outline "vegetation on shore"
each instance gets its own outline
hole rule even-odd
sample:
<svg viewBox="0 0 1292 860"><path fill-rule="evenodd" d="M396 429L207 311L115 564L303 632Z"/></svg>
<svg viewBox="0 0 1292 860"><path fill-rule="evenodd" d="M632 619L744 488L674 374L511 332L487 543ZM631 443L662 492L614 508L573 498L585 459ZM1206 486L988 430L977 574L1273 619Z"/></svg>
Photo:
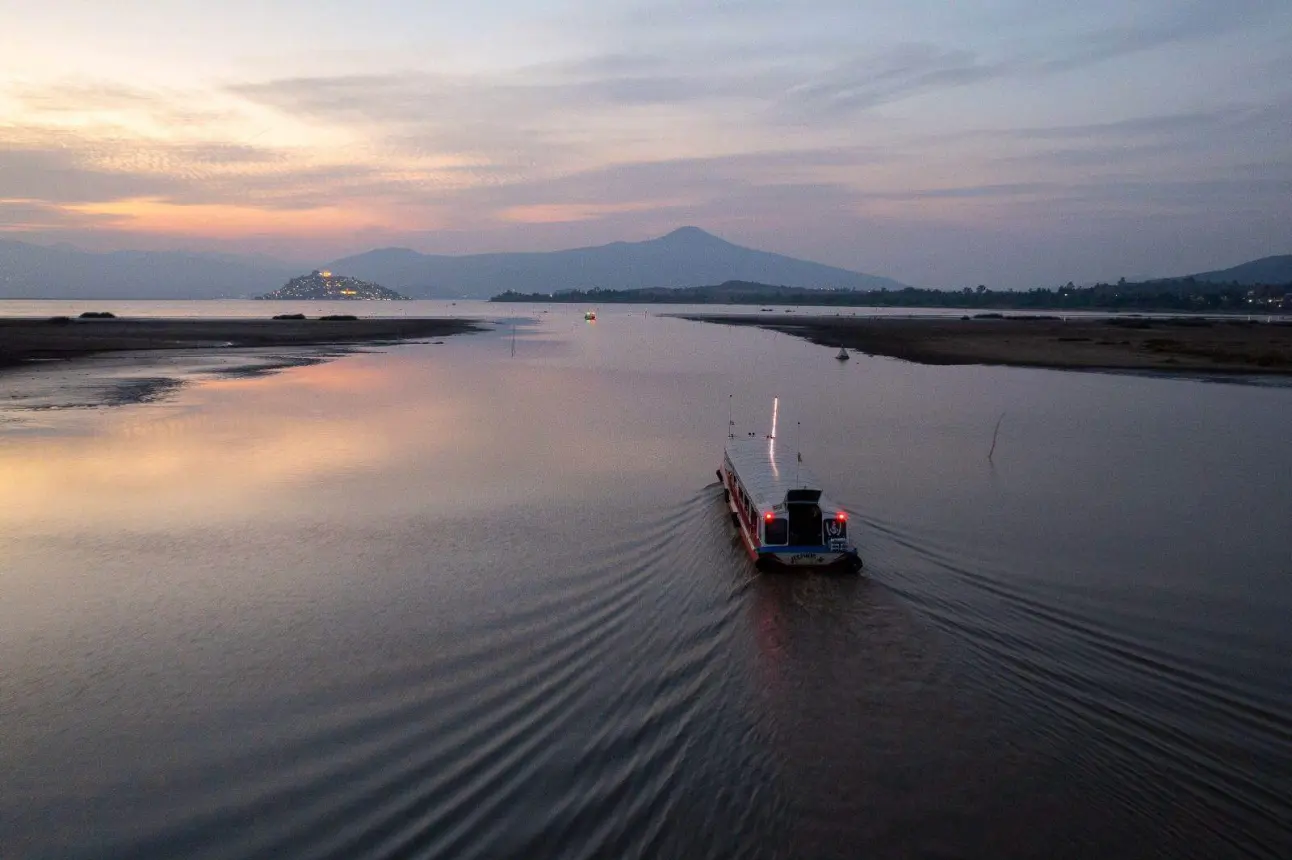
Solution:
<svg viewBox="0 0 1292 860"><path fill-rule="evenodd" d="M887 307L988 309L1238 311L1269 313L1292 312L1292 284L1245 286L1212 283L1190 278L1129 283L1123 279L1117 283L1078 287L1071 283L1057 288L1037 288L1026 291L995 291L983 285L955 290L909 288L877 291L827 290L769 285L751 282L729 281L719 285L687 288L652 288L625 290L590 289L527 294L508 291L490 299L495 302L550 302L592 304L625 303L718 304L769 304L838 307Z"/></svg>

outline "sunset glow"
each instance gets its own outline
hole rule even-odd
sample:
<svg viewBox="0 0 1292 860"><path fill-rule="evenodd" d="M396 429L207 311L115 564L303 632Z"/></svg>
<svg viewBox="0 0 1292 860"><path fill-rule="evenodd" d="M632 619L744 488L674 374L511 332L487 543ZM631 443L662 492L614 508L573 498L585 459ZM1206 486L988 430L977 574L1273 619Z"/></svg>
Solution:
<svg viewBox="0 0 1292 860"><path fill-rule="evenodd" d="M40 244L64 241L99 249L185 246L325 259L386 244L444 253L547 248L653 236L690 222L744 244L933 285L969 276L1015 287L1051 279L1180 273L1285 251L1292 218L1292 7L1258 0L1229 3L1066 4L1009 2L987 14L922 2L885 10L821 0L800 5L611 2L592 17L578 6L509 0L451 17L399 0L357 6L326 4L304 15L291 3L230 2L218 11L176 2L106 8L55 0L17 3L0 69L0 234Z"/></svg>
<svg viewBox="0 0 1292 860"><path fill-rule="evenodd" d="M219 204L201 204L179 205L156 199L135 199L89 204L72 204L67 207L69 211L103 219L103 229L119 229L160 234L201 235L226 238L284 230L289 234L297 232L339 232L392 226L382 223L380 214L333 206L272 210L254 207Z"/></svg>

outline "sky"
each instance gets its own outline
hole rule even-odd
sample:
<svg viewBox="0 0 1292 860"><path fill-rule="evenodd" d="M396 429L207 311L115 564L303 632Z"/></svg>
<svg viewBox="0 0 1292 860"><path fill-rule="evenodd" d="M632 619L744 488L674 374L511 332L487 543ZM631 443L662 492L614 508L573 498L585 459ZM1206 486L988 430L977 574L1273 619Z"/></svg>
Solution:
<svg viewBox="0 0 1292 860"><path fill-rule="evenodd" d="M187 249L319 262L376 247L402 246L433 253L544 250L650 238L692 224L737 243L928 286L1017 288L1189 273L1292 251L1292 4L1284 0L1011 0L870 2L866 0L486 0L474 3L410 0L0 0L0 238L89 249Z"/></svg>

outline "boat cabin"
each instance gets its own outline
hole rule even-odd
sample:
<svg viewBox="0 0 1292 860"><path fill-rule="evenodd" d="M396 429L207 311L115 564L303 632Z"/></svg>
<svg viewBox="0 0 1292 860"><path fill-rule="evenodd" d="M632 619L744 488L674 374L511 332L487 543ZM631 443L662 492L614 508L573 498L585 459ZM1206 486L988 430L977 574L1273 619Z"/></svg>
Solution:
<svg viewBox="0 0 1292 860"><path fill-rule="evenodd" d="M848 538L848 515L842 507L825 497L816 478L802 466L800 454L785 455L777 449L775 438L730 438L718 474L725 488L733 519L751 556L762 565L774 563L797 566L842 565L859 568L860 561L855 548Z"/></svg>

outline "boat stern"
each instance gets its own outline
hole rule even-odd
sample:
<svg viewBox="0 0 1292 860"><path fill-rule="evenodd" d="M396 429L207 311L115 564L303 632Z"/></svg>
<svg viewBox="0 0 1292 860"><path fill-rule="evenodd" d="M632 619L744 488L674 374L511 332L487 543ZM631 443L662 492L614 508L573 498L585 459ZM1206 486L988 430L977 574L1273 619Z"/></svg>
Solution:
<svg viewBox="0 0 1292 860"><path fill-rule="evenodd" d="M757 550L756 565L763 570L839 571L855 572L861 570L862 564L858 551L850 545L844 548L818 547L761 547Z"/></svg>

